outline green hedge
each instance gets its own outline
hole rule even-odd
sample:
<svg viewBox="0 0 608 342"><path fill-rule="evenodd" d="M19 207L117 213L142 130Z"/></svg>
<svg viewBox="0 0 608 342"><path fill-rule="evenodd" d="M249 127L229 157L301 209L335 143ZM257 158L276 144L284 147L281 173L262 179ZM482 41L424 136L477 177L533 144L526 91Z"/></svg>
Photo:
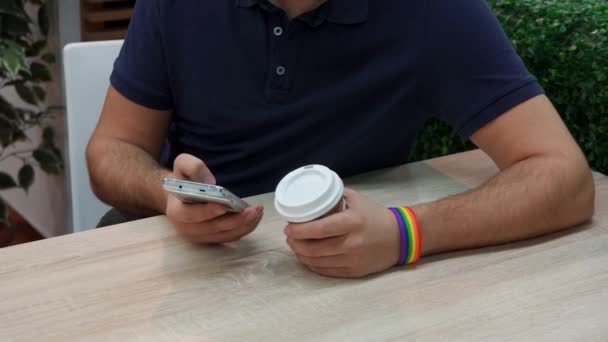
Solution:
<svg viewBox="0 0 608 342"><path fill-rule="evenodd" d="M608 175L608 0L488 0L519 53L532 73L536 76L584 151L594 169ZM465 150L474 147L469 143L464 144L454 135L449 127L435 120L430 120L420 134L412 157L414 161Z"/></svg>

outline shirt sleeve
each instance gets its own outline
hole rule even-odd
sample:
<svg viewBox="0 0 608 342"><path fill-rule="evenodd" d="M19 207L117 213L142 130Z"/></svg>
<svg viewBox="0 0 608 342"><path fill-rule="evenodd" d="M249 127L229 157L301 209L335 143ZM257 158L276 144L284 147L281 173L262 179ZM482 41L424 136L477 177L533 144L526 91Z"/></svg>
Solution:
<svg viewBox="0 0 608 342"><path fill-rule="evenodd" d="M173 107L166 62L160 29L161 21L158 0L141 0L136 2L126 38L119 55L114 64L114 68L110 78L111 85L125 97L134 102L146 107L159 110L169 110Z"/></svg>
<svg viewBox="0 0 608 342"><path fill-rule="evenodd" d="M450 124L464 141L489 122L518 105L544 92L536 78L529 73L485 0L427 0L426 23L423 55L426 65L424 79L424 93L422 106L424 111Z"/></svg>

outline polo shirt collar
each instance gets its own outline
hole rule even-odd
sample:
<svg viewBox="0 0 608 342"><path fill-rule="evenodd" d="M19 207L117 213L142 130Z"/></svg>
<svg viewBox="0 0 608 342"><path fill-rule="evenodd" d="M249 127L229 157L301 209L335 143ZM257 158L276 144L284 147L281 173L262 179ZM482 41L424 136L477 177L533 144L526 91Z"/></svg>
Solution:
<svg viewBox="0 0 608 342"><path fill-rule="evenodd" d="M313 26L317 26L321 24L324 19L331 22L339 24L357 24L365 22L368 16L368 0L327 0L326 6L326 11L317 14L312 17L305 15L301 18ZM239 7L250 7L268 0L236 0L236 5Z"/></svg>

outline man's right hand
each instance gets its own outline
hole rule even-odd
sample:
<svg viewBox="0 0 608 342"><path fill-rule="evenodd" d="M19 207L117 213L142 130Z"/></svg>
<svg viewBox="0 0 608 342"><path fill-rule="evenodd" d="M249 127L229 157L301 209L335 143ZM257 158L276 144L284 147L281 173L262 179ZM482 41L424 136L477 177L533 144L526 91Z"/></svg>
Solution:
<svg viewBox="0 0 608 342"><path fill-rule="evenodd" d="M221 205L212 203L204 204L186 204L175 196L168 195L165 213L173 224L177 232L192 242L209 244L230 242L238 240L252 232L257 227L263 216L263 206L252 206L240 213L227 213L226 208ZM203 161L189 154L181 154L175 160L173 174L169 177L210 184L215 184L215 178Z"/></svg>

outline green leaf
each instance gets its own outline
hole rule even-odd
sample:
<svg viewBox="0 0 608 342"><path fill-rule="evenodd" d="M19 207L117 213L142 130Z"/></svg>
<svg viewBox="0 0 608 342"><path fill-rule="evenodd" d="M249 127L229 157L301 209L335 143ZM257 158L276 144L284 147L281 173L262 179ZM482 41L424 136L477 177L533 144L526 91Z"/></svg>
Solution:
<svg viewBox="0 0 608 342"><path fill-rule="evenodd" d="M16 84L15 85L15 89L18 95L19 95L21 99L30 104L35 105L37 104L36 98L34 92L28 87L22 83L18 83Z"/></svg>
<svg viewBox="0 0 608 342"><path fill-rule="evenodd" d="M35 62L30 65L30 70L32 74L32 78L34 81L38 81L47 82L52 80L52 77L50 72L46 65L39 63Z"/></svg>
<svg viewBox="0 0 608 342"><path fill-rule="evenodd" d="M0 3L0 14L8 15L23 18L27 18L27 14L24 9L22 1L16 0L2 0Z"/></svg>
<svg viewBox="0 0 608 342"><path fill-rule="evenodd" d="M32 89L37 98L40 102L44 102L46 99L46 93L44 89L42 87L38 86L33 86Z"/></svg>
<svg viewBox="0 0 608 342"><path fill-rule="evenodd" d="M10 175L4 172L0 172L0 190L4 190L16 187L17 185L13 179Z"/></svg>
<svg viewBox="0 0 608 342"><path fill-rule="evenodd" d="M27 137L24 131L21 129L8 126L0 127L0 146L5 147L15 144L14 143L27 140ZM2 121L0 119L0 124Z"/></svg>
<svg viewBox="0 0 608 342"><path fill-rule="evenodd" d="M25 141L28 139L27 136L23 130L19 128L15 129L17 130L14 130L11 144L17 142Z"/></svg>
<svg viewBox="0 0 608 342"><path fill-rule="evenodd" d="M18 141L23 140L26 138L25 134L21 128L17 124L17 118L7 118L4 114L0 114L0 143L4 148Z"/></svg>
<svg viewBox="0 0 608 342"><path fill-rule="evenodd" d="M23 69L19 71L18 75L18 79L20 78L21 81L30 81L32 80L32 76L30 71L26 69Z"/></svg>
<svg viewBox="0 0 608 342"><path fill-rule="evenodd" d="M56 63L56 58L55 54L51 53L45 53L41 58L46 62L50 64L52 64Z"/></svg>
<svg viewBox="0 0 608 342"><path fill-rule="evenodd" d="M42 39L33 43L26 51L26 56L31 57L38 56L47 45L47 41L46 39Z"/></svg>
<svg viewBox="0 0 608 342"><path fill-rule="evenodd" d="M22 166L18 173L19 186L21 187L27 192L29 188L32 184L34 180L34 168L29 164L27 164Z"/></svg>
<svg viewBox="0 0 608 342"><path fill-rule="evenodd" d="M1 16L2 20L2 35L15 38L27 35L31 33L31 30L29 25L30 21L29 18L25 17L5 16Z"/></svg>
<svg viewBox="0 0 608 342"><path fill-rule="evenodd" d="M39 8L38 15L38 22L41 32L44 36L48 36L49 28L50 24L49 23L49 14L48 5L49 4L45 3Z"/></svg>
<svg viewBox="0 0 608 342"><path fill-rule="evenodd" d="M49 126L48 126L44 128L43 133L43 142L48 145L54 145L55 133L53 127Z"/></svg>
<svg viewBox="0 0 608 342"><path fill-rule="evenodd" d="M12 77L16 77L19 71L23 69L27 69L26 59L24 48L11 41L3 41L0 44L0 68L5 69L9 72Z"/></svg>
<svg viewBox="0 0 608 342"><path fill-rule="evenodd" d="M5 147L12 143L14 134L14 131L10 122L3 117L0 116L0 146Z"/></svg>
<svg viewBox="0 0 608 342"><path fill-rule="evenodd" d="M13 106L0 95L0 114L4 115L7 119L14 120L17 116L13 107Z"/></svg>
<svg viewBox="0 0 608 342"><path fill-rule="evenodd" d="M40 168L46 172L50 174L56 175L60 173L63 169L62 162L59 156L56 155L55 151L47 148L41 147L34 151L33 154L34 159L40 164Z"/></svg>

